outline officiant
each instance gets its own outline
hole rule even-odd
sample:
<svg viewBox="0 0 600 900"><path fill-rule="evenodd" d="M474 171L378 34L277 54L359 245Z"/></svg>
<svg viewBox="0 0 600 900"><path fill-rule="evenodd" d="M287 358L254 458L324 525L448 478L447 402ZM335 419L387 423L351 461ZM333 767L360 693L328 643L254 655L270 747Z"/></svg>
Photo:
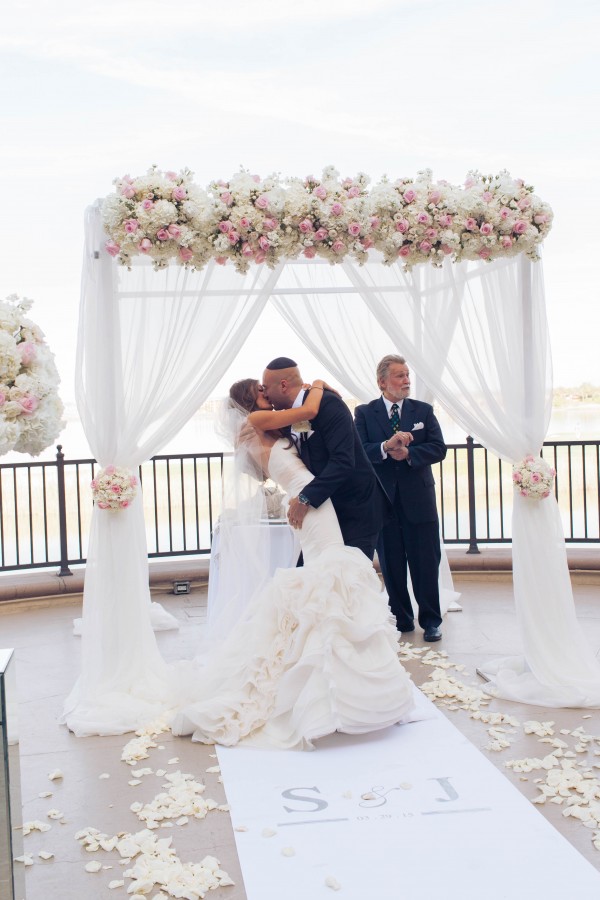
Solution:
<svg viewBox="0 0 600 900"><path fill-rule="evenodd" d="M391 609L396 618L398 630L406 634L415 630L413 610L407 583L408 568L418 609L418 622L424 633L424 641L433 642L442 638L438 577L441 554L438 517L432 465L446 458L446 448L441 429L431 405L410 398L410 373L405 358L397 355L387 355L378 363L376 375L382 396L367 404L358 406L355 411L355 423L365 450L393 505L393 514L380 533L377 550Z"/></svg>

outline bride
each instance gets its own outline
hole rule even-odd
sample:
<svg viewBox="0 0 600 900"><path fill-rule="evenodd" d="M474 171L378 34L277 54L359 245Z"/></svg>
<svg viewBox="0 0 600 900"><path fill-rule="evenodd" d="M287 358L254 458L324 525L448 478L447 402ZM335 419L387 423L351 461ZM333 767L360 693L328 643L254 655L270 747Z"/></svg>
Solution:
<svg viewBox="0 0 600 900"><path fill-rule="evenodd" d="M333 505L328 499L318 509L310 508L299 531L304 567L276 570L275 575L261 585L225 637L214 646L187 686L186 697L171 726L175 735L191 735L194 741L227 745L239 744L286 749L313 749L313 740L336 731L357 734L385 728L407 717L413 707L412 683L398 660L398 634L378 578L369 559L357 548L345 546ZM247 473L252 470L257 483L268 474L291 496L297 496L313 477L297 455L288 427L316 417L326 383L315 381L298 409L273 410L257 380L247 379L232 385L227 411L233 424L236 463ZM236 560L238 571L253 561L243 555Z"/></svg>

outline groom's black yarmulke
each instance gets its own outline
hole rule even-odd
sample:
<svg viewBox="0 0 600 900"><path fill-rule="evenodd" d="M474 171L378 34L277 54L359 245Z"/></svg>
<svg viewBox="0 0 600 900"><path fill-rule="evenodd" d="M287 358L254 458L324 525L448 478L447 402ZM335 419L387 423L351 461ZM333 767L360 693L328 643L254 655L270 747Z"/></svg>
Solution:
<svg viewBox="0 0 600 900"><path fill-rule="evenodd" d="M290 358L286 357L278 357L267 364L266 368L270 370L279 370L297 367L298 364Z"/></svg>

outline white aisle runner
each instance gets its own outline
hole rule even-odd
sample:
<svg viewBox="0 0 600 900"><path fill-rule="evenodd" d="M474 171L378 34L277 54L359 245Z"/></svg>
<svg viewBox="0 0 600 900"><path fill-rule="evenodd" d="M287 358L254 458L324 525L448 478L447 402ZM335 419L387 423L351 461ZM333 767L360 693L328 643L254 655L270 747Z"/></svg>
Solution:
<svg viewBox="0 0 600 900"><path fill-rule="evenodd" d="M362 736L333 735L318 742L315 752L284 752L218 747L218 756L234 827L245 826L248 831L236 831L235 836L248 900L313 900L335 896L343 900L393 900L444 897L450 900L515 900L528 896L554 900L577 896L600 897L600 874L545 820L541 813L418 691L418 703L428 719ZM331 876L342 886L337 893L325 884ZM284 848L293 848L294 855L283 855Z"/></svg>

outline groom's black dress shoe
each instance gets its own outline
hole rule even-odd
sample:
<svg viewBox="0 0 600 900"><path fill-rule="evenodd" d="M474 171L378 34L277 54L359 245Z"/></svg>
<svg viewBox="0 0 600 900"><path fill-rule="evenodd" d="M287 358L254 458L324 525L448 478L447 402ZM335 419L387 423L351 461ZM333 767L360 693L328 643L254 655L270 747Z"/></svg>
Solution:
<svg viewBox="0 0 600 900"><path fill-rule="evenodd" d="M414 624L412 624L408 626L402 627L398 622L397 624L397 630L401 632L402 633L407 633L414 632L415 628Z"/></svg>
<svg viewBox="0 0 600 900"><path fill-rule="evenodd" d="M439 627L427 627L424 632L424 640L428 642L435 642L441 640L442 636L441 631Z"/></svg>

